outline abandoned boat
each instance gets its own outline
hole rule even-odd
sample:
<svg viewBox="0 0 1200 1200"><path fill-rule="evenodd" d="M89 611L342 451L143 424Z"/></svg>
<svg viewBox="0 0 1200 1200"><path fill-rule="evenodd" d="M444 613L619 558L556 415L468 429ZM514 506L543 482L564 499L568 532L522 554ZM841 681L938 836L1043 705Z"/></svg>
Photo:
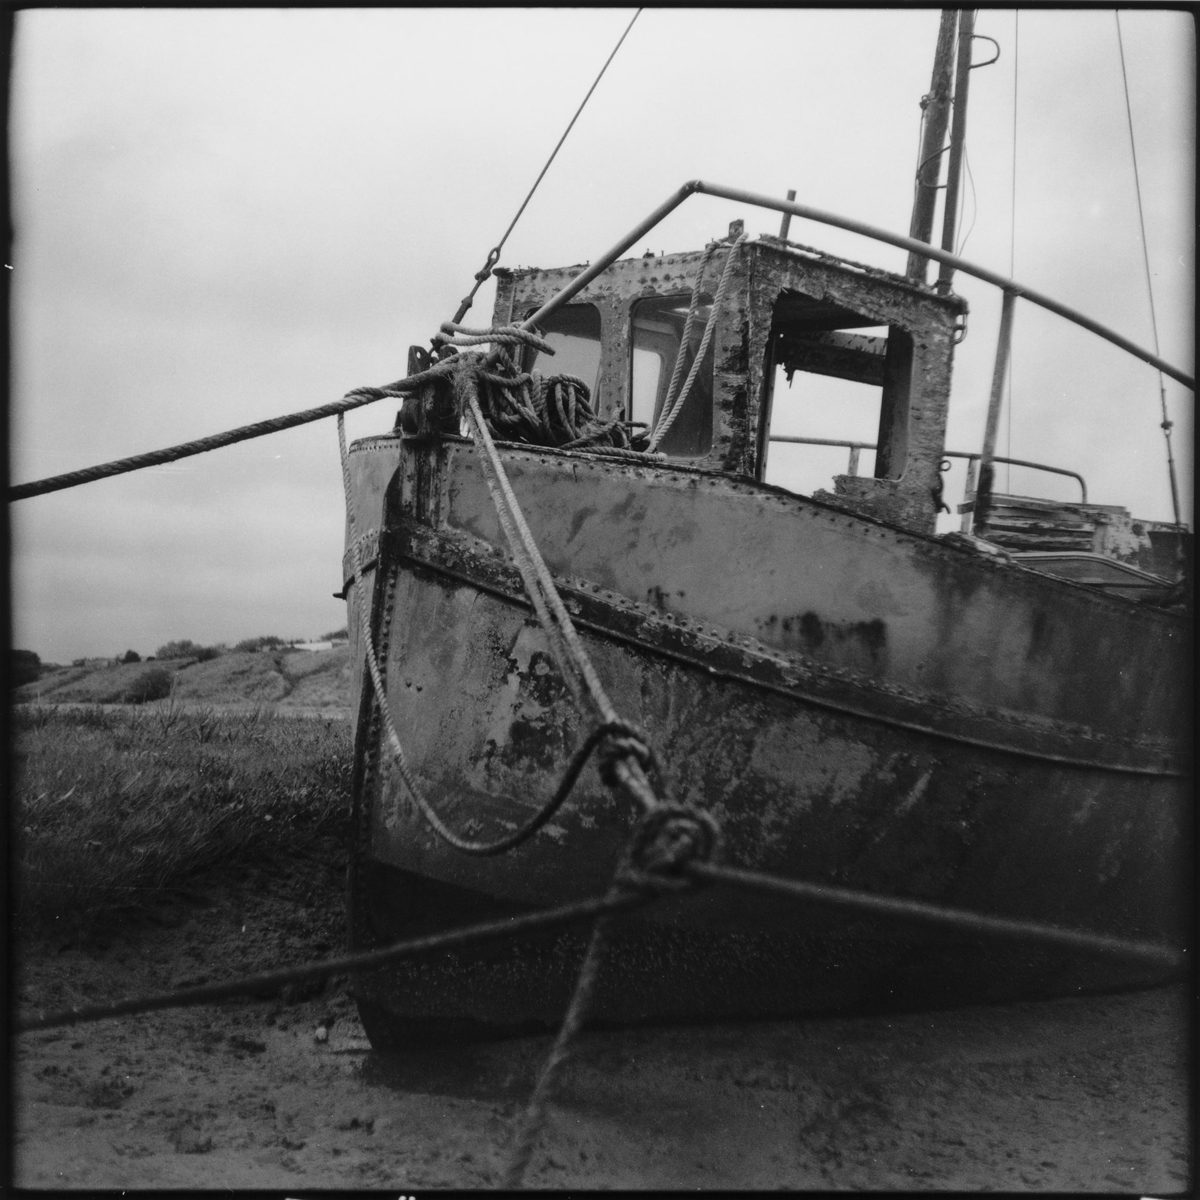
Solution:
<svg viewBox="0 0 1200 1200"><path fill-rule="evenodd" d="M953 360L967 306L949 287L926 284L924 262L902 277L739 227L696 252L621 258L668 205L588 267L499 271L492 331L537 331L506 351L510 383L534 388L544 418L562 378L587 417L542 436L493 406L487 423L521 513L616 713L640 730L662 766L663 792L716 822L722 863L772 876L1166 946L1181 945L1190 891L1190 534L1182 524L1138 520L1118 505L997 493L994 421L1007 346L1001 327L988 440L971 461L965 532L938 535ZM438 359L413 351L409 373L426 381L386 433L356 441L347 454L348 522L344 577L355 671L355 827L350 886L351 940L357 949L600 895L607 891L639 810L586 769L565 804L529 839L495 856L460 853L413 800L414 783L444 828L481 843L506 839L538 813L596 727L526 590L477 436L466 436L452 376L436 377L436 362L468 357L443 341ZM758 891L713 886L673 896L614 922L595 990L594 1019L615 1022L945 1005L1151 984L1170 971L1160 962L929 926ZM538 1028L561 1019L583 957L588 929L568 928L378 969L357 982L365 1025L377 1044L441 1027ZM773 410L790 402L778 376L849 379L877 390L880 416L873 475L850 469L827 489L801 495L766 482ZM811 217L803 206L693 182L681 193L704 191ZM970 264L929 246L929 257L965 270ZM1002 280L1007 315L1017 286Z"/></svg>

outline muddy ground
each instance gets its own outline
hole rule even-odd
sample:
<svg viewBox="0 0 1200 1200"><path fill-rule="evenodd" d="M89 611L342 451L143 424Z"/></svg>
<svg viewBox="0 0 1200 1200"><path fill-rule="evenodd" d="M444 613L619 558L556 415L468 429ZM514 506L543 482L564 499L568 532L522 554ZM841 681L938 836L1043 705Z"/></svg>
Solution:
<svg viewBox="0 0 1200 1200"><path fill-rule="evenodd" d="M1076 1191L1177 1194L1190 1189L1189 1034L1181 989L870 1019L834 1019L595 1033L580 1042L525 1181L537 1188L672 1188ZM488 1188L501 1178L512 1130L550 1041L534 1038L385 1058L370 1051L342 979L318 992L170 1011L21 1036L14 1045L14 1182L33 1188L380 1189ZM338 952L341 944L341 865L336 845L271 869L207 877L190 893L83 946L43 943L20 951L14 1000L22 1007L51 1009L212 980Z"/></svg>

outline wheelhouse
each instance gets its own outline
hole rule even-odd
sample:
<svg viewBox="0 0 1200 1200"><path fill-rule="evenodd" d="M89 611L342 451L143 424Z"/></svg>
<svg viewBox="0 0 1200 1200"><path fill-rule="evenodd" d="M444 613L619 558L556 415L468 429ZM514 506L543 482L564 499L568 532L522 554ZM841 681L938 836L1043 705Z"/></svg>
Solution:
<svg viewBox="0 0 1200 1200"><path fill-rule="evenodd" d="M923 532L933 533L938 507L953 351L966 303L896 277L773 238L736 244L736 226L729 238L698 251L618 261L539 325L556 354L527 357L526 368L580 377L590 388L599 414L652 427L660 420L685 331L689 332L679 375L691 374L729 256L727 287L704 356L678 415L657 447L671 462L768 481L775 409L801 401L819 410L837 406L847 384L859 391L853 407L869 409L876 449L873 475L838 474L830 481L837 504ZM496 324L524 321L580 271L579 266L553 270L497 271ZM776 398L783 379L801 386L798 394Z"/></svg>
<svg viewBox="0 0 1200 1200"><path fill-rule="evenodd" d="M975 512L977 454L948 450L945 443L954 350L965 324L966 301L919 283L770 236L746 242L736 221L727 236L701 251L644 256L615 262L537 325L556 354L526 354L524 368L579 377L588 385L597 414L652 429L662 420L673 376L695 376L671 425L655 447L671 463L775 484L917 533L935 534L940 512L952 512L943 490L944 473L954 457L968 462L961 531L979 535L1027 567L1132 599L1156 603L1173 596L1173 585L1190 570L1191 537L1184 526L1133 518L1123 507L1089 502L1084 480L1073 471L1015 459L994 460L1077 478L1083 491L1078 502L988 492L985 512ZM577 266L554 269L497 270L496 326L527 321L585 269ZM801 485L773 459L787 442L821 446L847 458L845 470ZM699 369L692 371L710 321L712 327ZM714 315L722 275L728 272L725 291ZM860 455L871 456L860 474Z"/></svg>

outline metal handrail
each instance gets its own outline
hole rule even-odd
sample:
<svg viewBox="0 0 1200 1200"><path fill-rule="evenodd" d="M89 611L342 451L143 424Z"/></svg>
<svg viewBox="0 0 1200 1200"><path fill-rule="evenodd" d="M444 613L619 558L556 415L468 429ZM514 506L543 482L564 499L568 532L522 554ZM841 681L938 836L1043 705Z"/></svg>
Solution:
<svg viewBox="0 0 1200 1200"><path fill-rule="evenodd" d="M790 201L693 179L683 185L619 242L586 268L520 326L529 331L549 314L567 302L619 258L692 194L699 193L750 204L841 228L871 239L884 242L954 268L998 287L1007 295L1019 297L1059 315L1155 367L1194 392L1195 378L1105 326L1033 289L951 253L915 239L895 234L859 221Z"/></svg>
<svg viewBox="0 0 1200 1200"><path fill-rule="evenodd" d="M978 456L979 470L974 506L974 524L978 532L986 534L993 482L993 463L998 460L994 452L1000 409L1009 363L1015 301L1019 297L1060 316L1152 366L1195 392L1194 378L1155 354L1076 310L1014 280L914 238L898 235L856 220L786 200L693 179L683 185L627 235L584 270L522 324L521 329L530 330L583 289L691 195L698 192L759 207L837 227L888 244L987 282L1002 290L1002 309L982 453ZM949 272L942 270L941 283L948 283Z"/></svg>
<svg viewBox="0 0 1200 1200"><path fill-rule="evenodd" d="M877 444L844 439L831 439L785 435L769 435L769 442L841 447L851 450L847 473L851 476L857 476L860 450L877 450ZM992 461L1071 477L1079 483L1081 490L1080 504L1088 503L1086 481L1080 473L1066 469L1017 458L995 455ZM943 457L966 459L973 464L983 456L981 452L943 450Z"/></svg>

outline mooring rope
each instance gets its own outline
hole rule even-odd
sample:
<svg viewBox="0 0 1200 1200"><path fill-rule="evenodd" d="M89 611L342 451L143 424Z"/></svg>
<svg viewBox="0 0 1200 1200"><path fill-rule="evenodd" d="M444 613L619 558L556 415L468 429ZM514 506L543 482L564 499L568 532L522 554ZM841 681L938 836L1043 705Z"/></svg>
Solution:
<svg viewBox="0 0 1200 1200"><path fill-rule="evenodd" d="M532 1093L517 1127L508 1163L500 1184L501 1188L512 1190L521 1188L536 1145L546 1121L549 1106L561 1077L562 1071L585 1024L598 977L611 923L607 916L600 916L594 921L586 952L571 997L554 1042L541 1067ZM614 901L626 893L618 882L608 893Z"/></svg>
<svg viewBox="0 0 1200 1200"><path fill-rule="evenodd" d="M1030 920L998 917L945 905L784 878L716 863L697 862L686 865L684 872L699 881L724 884L907 922L921 923L971 935L1023 939L1043 945L1139 960L1162 967L1179 968L1185 964L1185 956L1168 946L1136 940L1119 938Z"/></svg>
<svg viewBox="0 0 1200 1200"><path fill-rule="evenodd" d="M424 378L443 371L440 363L428 372L381 387L366 387L354 389L339 400L314 408L262 421L155 451L139 454L32 482L13 486L8 489L8 501L20 500L78 486L117 475L167 463L344 413L388 397L403 397Z"/></svg>
<svg viewBox="0 0 1200 1200"><path fill-rule="evenodd" d="M287 985L367 970L427 953L478 944L587 920L603 914L630 910L654 902L660 891L647 887L566 904L549 909L393 943L388 946L213 983L105 1003L76 1006L54 1012L19 1018L13 1024L14 1033L25 1033L172 1008L194 1006L276 989Z"/></svg>

